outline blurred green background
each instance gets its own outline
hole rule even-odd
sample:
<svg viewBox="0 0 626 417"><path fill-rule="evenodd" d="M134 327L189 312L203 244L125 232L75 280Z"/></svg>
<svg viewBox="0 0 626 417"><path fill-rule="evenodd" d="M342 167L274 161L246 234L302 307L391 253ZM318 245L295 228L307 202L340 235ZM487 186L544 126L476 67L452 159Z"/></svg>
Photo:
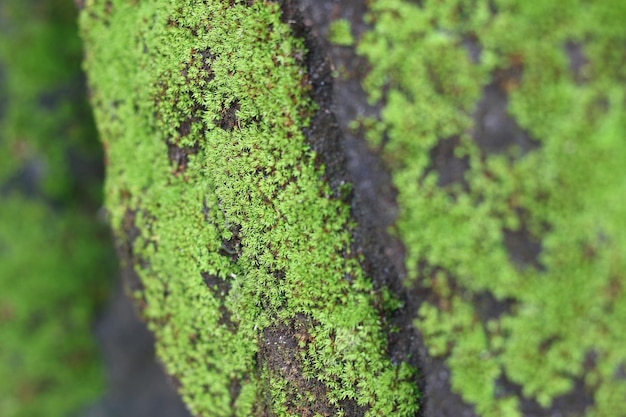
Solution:
<svg viewBox="0 0 626 417"><path fill-rule="evenodd" d="M108 297L111 277L115 276L115 260L108 228L98 215L101 205L102 155L88 104L81 67L82 53L76 25L76 8L72 0L1 0L0 5L0 417L35 416L66 416L75 414L102 395L105 386L103 365L91 330L97 313Z"/></svg>

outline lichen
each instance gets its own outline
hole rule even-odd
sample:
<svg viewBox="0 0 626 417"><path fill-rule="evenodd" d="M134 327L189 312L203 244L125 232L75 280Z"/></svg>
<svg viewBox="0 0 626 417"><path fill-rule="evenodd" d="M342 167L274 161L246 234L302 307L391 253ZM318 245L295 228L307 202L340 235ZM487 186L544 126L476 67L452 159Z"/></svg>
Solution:
<svg viewBox="0 0 626 417"><path fill-rule="evenodd" d="M113 259L106 228L94 218L100 197L97 175L91 176L89 169L76 172L77 164L99 160L98 145L86 98L81 92L81 49L74 6L70 1L39 2L18 0L7 0L0 5L0 342L0 415L10 417L45 415L59 417L74 413L101 394L104 387L103 371L91 332L96 307L106 295L106 283L112 272Z"/></svg>
<svg viewBox="0 0 626 417"><path fill-rule="evenodd" d="M98 127L108 157L106 196L113 227L131 249L133 263L143 285L135 295L157 339L157 352L169 372L180 382L180 392L193 414L210 416L291 415L349 415L353 409L369 415L410 416L416 413L418 396L413 369L405 364L392 364L386 353L386 336L381 311L392 307L378 301L386 298L362 271L358 254L352 252L349 204L338 196L325 181L324 168L302 134L316 108L309 97L303 40L294 37L277 3L258 1L89 1L79 17L87 53L85 60Z"/></svg>
<svg viewBox="0 0 626 417"><path fill-rule="evenodd" d="M374 26L359 45L359 51L369 59L372 69L366 82L371 101L384 103L381 118L360 121L369 128L371 145L382 153L399 191L397 233L407 247L406 267L412 280L430 291L434 298L422 305L415 323L424 335L431 354L445 357L452 374L452 387L483 416L521 416L520 401L533 400L545 408L574 389L575 381L582 381L582 393L592 399L586 410L575 411L593 417L616 415L626 400L625 347L626 257L626 183L623 175L626 158L626 132L624 53L626 9L621 1L587 2L425 1L421 6L402 0L374 0L369 22ZM524 399L509 388L518 385ZM506 123L503 134L497 124ZM498 110L489 102L502 104Z"/></svg>

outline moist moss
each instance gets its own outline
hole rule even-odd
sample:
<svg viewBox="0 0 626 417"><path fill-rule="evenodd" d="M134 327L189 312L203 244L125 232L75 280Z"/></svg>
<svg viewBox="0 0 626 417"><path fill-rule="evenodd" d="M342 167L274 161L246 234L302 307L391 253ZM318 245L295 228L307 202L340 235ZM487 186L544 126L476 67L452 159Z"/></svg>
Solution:
<svg viewBox="0 0 626 417"><path fill-rule="evenodd" d="M407 247L406 267L411 278L430 291L432 298L419 309L417 322L432 355L446 357L452 376L452 387L483 416L522 416L523 401L534 401L546 410L580 384L577 396L591 399L574 411L589 416L613 416L626 398L624 331L626 227L624 167L626 156L625 130L624 45L626 34L619 22L626 18L626 9L621 1L552 3L495 1L424 2L421 7L406 1L374 1L370 18L374 28L358 45L373 67L366 83L372 101L384 103L381 119L363 121L370 129L371 145L381 151L399 191L397 233Z"/></svg>
<svg viewBox="0 0 626 417"><path fill-rule="evenodd" d="M114 230L132 246L133 259L143 287L135 295L145 307L143 313L157 338L157 350L167 369L180 383L180 392L193 414L217 416L282 415L314 415L352 415L356 409L369 415L415 415L418 397L413 369L405 364L392 364L386 352L386 336L377 302L381 297L360 267L358 255L351 253L351 223L348 203L336 198L302 132L316 109L308 96L304 44L281 19L281 8L273 2L213 1L152 1L143 2L111 1L88 2L79 19L87 49L86 64L97 122L107 154L107 202ZM130 237L123 231L139 230Z"/></svg>
<svg viewBox="0 0 626 417"><path fill-rule="evenodd" d="M97 176L88 169L76 171L77 167L99 160L98 144L81 83L80 63L81 55L74 5L69 1L40 2L17 0L7 0L0 4L0 193L0 407L0 415L10 417L43 415L61 417L77 412L102 393L104 386L103 371L90 330L97 306L106 296L106 283L112 272L113 261L107 231L94 219L99 197Z"/></svg>

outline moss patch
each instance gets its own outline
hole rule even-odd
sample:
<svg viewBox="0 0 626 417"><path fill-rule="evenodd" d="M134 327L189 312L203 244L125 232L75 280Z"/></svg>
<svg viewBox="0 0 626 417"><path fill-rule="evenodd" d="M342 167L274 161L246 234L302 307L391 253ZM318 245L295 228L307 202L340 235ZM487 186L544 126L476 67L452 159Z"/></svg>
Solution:
<svg viewBox="0 0 626 417"><path fill-rule="evenodd" d="M355 40L351 30L351 26L349 21L345 19L338 19L340 20L333 21L329 27L329 32L328 37L330 42L337 45L344 46L352 46L355 42Z"/></svg>
<svg viewBox="0 0 626 417"><path fill-rule="evenodd" d="M362 272L357 255L351 252L349 204L336 197L324 179L324 170L302 133L316 109L308 96L304 45L281 19L281 11L277 3L232 1L142 1L89 1L80 18L87 49L86 66L93 90L92 101L108 160L107 197L113 226L124 240L124 230L138 230L131 244L135 266L144 287L135 293L158 340L157 349L169 372L179 380L183 397L194 414L215 416L286 415L415 415L418 397L413 369L405 364L392 364L386 352L386 337L378 301L384 298Z"/></svg>
<svg viewBox="0 0 626 417"><path fill-rule="evenodd" d="M371 100L385 102L381 120L367 120L372 146L380 149L393 174L401 212L396 231L407 247L407 268L411 277L430 290L432 297L420 310L416 324L425 336L431 355L444 356L452 372L452 387L483 416L520 416L531 402L548 412L551 407L569 407L558 400L578 386L577 396L591 399L574 411L589 416L612 416L626 400L624 333L626 226L624 166L626 147L623 136L626 127L624 53L626 7L619 1L558 3L494 1L423 2L422 7L402 0L373 1L371 22L375 27L358 46L373 66L367 82Z"/></svg>

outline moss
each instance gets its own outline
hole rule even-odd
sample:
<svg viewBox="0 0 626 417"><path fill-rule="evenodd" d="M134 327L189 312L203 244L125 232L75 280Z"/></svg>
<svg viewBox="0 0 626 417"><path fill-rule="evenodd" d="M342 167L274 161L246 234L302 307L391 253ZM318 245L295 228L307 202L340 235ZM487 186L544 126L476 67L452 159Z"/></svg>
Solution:
<svg viewBox="0 0 626 417"><path fill-rule="evenodd" d="M625 182L622 173L626 150L623 134L626 128L623 56L626 33L618 23L626 18L622 1L547 3L543 2L477 1L424 2L423 6L400 0L373 1L370 18L374 28L358 47L373 65L366 84L372 101L385 103L380 120L367 120L372 146L380 149L393 174L401 213L397 223L397 233L407 246L406 265L411 278L432 291L435 301L422 305L416 324L425 335L431 354L446 357L452 372L452 387L483 416L521 416L520 399L503 381L520 386L523 396L549 409L554 400L569 393L578 380L592 399L585 416L613 416L626 399L626 380L620 375L626 362L624 347L626 239ZM495 114L506 121L506 133L499 135L485 118ZM486 293L498 314L487 314L479 308ZM453 144L443 163L434 157ZM489 101L498 101L505 110L491 109ZM453 166L464 168L451 179L450 173Z"/></svg>
<svg viewBox="0 0 626 417"><path fill-rule="evenodd" d="M377 304L379 294L361 268L358 256L351 252L351 223L348 203L336 198L302 132L316 108L308 97L303 41L294 37L289 26L281 21L280 7L273 2L212 1L89 1L79 19L87 49L86 63L98 127L107 153L107 203L117 235L132 245L133 258L143 286L136 294L157 340L157 350L169 373L181 382L180 390L193 415L246 416L268 412L283 415L344 414L350 409L361 409L369 415L414 415L418 406L414 370L404 364L392 364L386 353L386 335Z"/></svg>
<svg viewBox="0 0 626 417"><path fill-rule="evenodd" d="M41 415L66 416L84 406L102 393L104 383L103 372L90 331L96 306L106 294L106 281L113 268L107 233L96 221L94 214L99 194L97 181L82 171L79 176L74 170L78 161L98 160L98 146L85 97L80 94L80 41L75 21L76 13L70 1L35 2L12 0L0 4L0 161L0 366L0 415L10 417Z"/></svg>
<svg viewBox="0 0 626 417"><path fill-rule="evenodd" d="M337 19L339 20L333 21L329 27L329 32L328 37L331 42L337 45L344 46L350 46L354 45L355 41L354 37L351 30L351 26L349 21L345 19Z"/></svg>

